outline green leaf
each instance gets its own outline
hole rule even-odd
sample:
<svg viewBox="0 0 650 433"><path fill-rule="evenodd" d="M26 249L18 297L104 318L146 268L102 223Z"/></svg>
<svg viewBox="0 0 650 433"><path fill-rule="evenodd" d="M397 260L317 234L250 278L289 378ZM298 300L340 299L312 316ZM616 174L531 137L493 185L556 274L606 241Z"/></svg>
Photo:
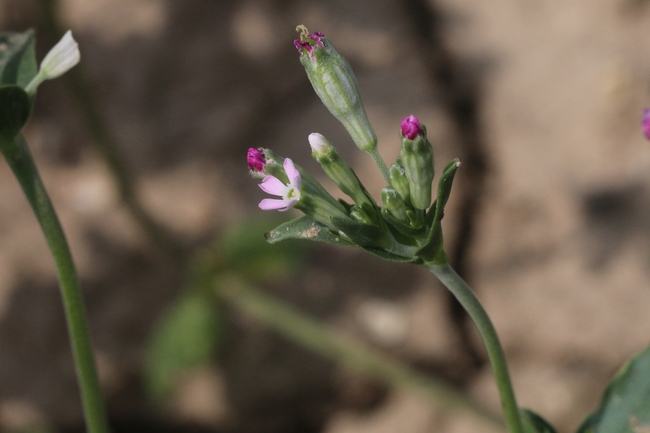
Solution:
<svg viewBox="0 0 650 433"><path fill-rule="evenodd" d="M13 142L14 137L20 132L30 116L30 102L27 93L20 87L13 85L0 87L0 141L6 142L9 141Z"/></svg>
<svg viewBox="0 0 650 433"><path fill-rule="evenodd" d="M221 338L222 325L220 311L212 301L210 296L195 292L191 292L182 296L172 307L155 330L149 348L145 375L148 391L154 399L163 399L171 391L183 374L195 369L208 365Z"/></svg>
<svg viewBox="0 0 650 433"><path fill-rule="evenodd" d="M519 412L520 412L522 422L525 433L556 433L556 430L545 420L542 417L528 409L520 408Z"/></svg>
<svg viewBox="0 0 650 433"><path fill-rule="evenodd" d="M434 263L438 262L442 263L446 262L446 258L443 247L443 236L442 232L441 221L444 215L444 209L450 196L453 182L456 172L460 164L460 158L455 158L446 165L439 181L438 185L436 202L434 203L435 209L432 213L431 209L428 216L431 229L426 243L416 254L427 262Z"/></svg>
<svg viewBox="0 0 650 433"><path fill-rule="evenodd" d="M0 33L0 85L16 85L23 88L32 80L37 73L37 64L35 54L35 41L33 29L22 33L8 32Z"/></svg>
<svg viewBox="0 0 650 433"><path fill-rule="evenodd" d="M280 225L266 234L266 240L272 244L289 239L299 239L317 241L344 246L356 246L355 244L344 238L333 233L324 225L307 216L303 216Z"/></svg>
<svg viewBox="0 0 650 433"><path fill-rule="evenodd" d="M617 373L605 392L600 406L598 410L586 418L577 433L642 433L650 431L650 346L642 352L627 362Z"/></svg>

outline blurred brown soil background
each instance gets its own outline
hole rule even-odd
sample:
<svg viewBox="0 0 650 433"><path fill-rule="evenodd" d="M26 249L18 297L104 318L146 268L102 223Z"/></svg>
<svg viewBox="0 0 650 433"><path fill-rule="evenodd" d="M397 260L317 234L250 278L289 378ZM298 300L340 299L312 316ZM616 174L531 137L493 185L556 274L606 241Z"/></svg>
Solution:
<svg viewBox="0 0 650 433"><path fill-rule="evenodd" d="M378 200L383 181L373 162L358 150L314 94L292 44L297 23L324 33L353 66L384 157L390 164L399 152L398 126L402 118L415 113L427 127L435 148L438 171L453 156L464 158L444 223L449 256L482 299L501 336L521 406L533 408L563 431L572 431L597 404L608 381L624 360L650 343L650 147L639 131L641 108L650 104L650 2L643 0L498 0L317 1L297 0L60 0L60 19L80 43L83 69L147 209L188 249L206 245L226 227L245 219L262 221L269 216L256 207L263 194L247 174L244 157L248 147L267 147L298 162L334 191L310 155L306 135L319 131L332 141ZM43 84L26 135L67 234L80 272L110 416L125 431L320 432L332 433L491 432L491 426L442 411L417 394L391 390L345 371L274 334L246 316L232 311L223 361L187 377L163 407L151 403L143 392L142 371L146 345L156 320L182 290L186 276L182 265L164 255L147 239L124 206L105 163L89 139L77 107L61 80ZM306 312L433 375L443 377L489 407L500 408L492 376L475 331L431 275L416 268L383 262L355 251L317 246L301 275L266 289ZM18 432L43 423L61 431L80 431L81 411L53 264L38 226L6 164L0 165L0 431ZM0 25L3 30L35 29L42 36L43 18L34 0L0 0ZM55 41L38 37L39 60Z"/></svg>

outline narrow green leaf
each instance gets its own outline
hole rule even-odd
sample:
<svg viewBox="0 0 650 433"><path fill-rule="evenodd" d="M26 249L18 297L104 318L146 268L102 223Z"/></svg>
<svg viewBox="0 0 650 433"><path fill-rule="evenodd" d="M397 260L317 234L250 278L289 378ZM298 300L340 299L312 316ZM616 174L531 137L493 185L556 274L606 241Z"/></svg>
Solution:
<svg viewBox="0 0 650 433"><path fill-rule="evenodd" d="M597 411L587 417L577 432L582 433L642 433L650 431L650 346L630 360L621 368L612 381L605 392L600 406Z"/></svg>
<svg viewBox="0 0 650 433"><path fill-rule="evenodd" d="M520 413L524 430L525 433L556 433L556 430L545 420L540 416L532 411L524 408L520 408Z"/></svg>
<svg viewBox="0 0 650 433"><path fill-rule="evenodd" d="M0 87L0 137L3 141L13 141L14 137L20 132L27 121L30 113L30 104L28 95L22 88L14 85Z"/></svg>
<svg viewBox="0 0 650 433"><path fill-rule="evenodd" d="M37 64L35 54L35 41L33 29L21 33L9 32L0 33L0 85L15 85L24 88L37 73Z"/></svg>
<svg viewBox="0 0 650 433"><path fill-rule="evenodd" d="M211 302L211 298L200 293L191 292L182 296L172 307L154 332L148 352L148 356L145 374L148 390L154 399L162 399L171 391L183 374L208 364L215 353L215 349L221 337L221 315L215 304Z"/></svg>
<svg viewBox="0 0 650 433"><path fill-rule="evenodd" d="M290 239L299 239L317 241L344 246L357 246L341 236L336 235L329 230L326 226L318 222L307 216L303 216L282 224L266 234L266 240L271 244Z"/></svg>

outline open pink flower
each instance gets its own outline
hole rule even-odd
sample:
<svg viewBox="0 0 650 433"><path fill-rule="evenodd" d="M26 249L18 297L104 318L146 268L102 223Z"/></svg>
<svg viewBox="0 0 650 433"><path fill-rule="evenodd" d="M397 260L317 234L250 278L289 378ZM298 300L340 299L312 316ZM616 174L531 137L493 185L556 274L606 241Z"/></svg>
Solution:
<svg viewBox="0 0 650 433"><path fill-rule="evenodd" d="M281 199L264 199L259 203L259 207L263 210L273 210L286 211L293 207L300 200L301 192L301 178L300 174L294 165L291 159L286 158L283 165L285 171L290 183L286 185L276 177L272 176L266 176L259 185L262 190L269 194L282 197Z"/></svg>

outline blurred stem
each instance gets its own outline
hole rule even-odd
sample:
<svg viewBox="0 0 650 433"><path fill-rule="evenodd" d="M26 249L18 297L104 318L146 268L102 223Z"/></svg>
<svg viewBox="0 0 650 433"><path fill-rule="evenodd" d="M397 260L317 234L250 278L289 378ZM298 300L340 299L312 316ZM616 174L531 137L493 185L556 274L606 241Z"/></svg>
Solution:
<svg viewBox="0 0 650 433"><path fill-rule="evenodd" d="M23 136L19 134L15 140L1 141L0 146L1 150L24 192L44 233L58 272L59 281L76 370L80 388L86 424L89 433L107 433L108 429L96 367L86 319L85 311L80 286L71 254L62 228L40 177L32 156Z"/></svg>
<svg viewBox="0 0 650 433"><path fill-rule="evenodd" d="M176 242L168 231L156 221L140 202L134 188L134 182L124 163L113 138L101 115L96 101L83 73L83 63L68 71L62 79L67 83L70 92L78 105L79 110L92 141L104 159L115 180L121 197L131 214L154 244L163 250L176 260L182 260L184 256L182 247ZM59 40L64 33L57 19L57 0L37 0L43 14L44 26L49 38L55 41Z"/></svg>
<svg viewBox="0 0 650 433"><path fill-rule="evenodd" d="M518 407L508 371L506 359L495 329L487 313L472 290L448 263L443 264L431 264L425 265L452 293L467 312L476 325L483 340L491 364L493 369L508 427L509 433L524 433Z"/></svg>
<svg viewBox="0 0 650 433"><path fill-rule="evenodd" d="M375 147L372 151L368 151L368 152L375 162L379 168L388 186L392 186L390 180L389 171L383 159Z"/></svg>
<svg viewBox="0 0 650 433"><path fill-rule="evenodd" d="M293 308L264 294L235 275L226 275L214 281L218 296L232 306L244 312L285 337L316 353L333 360L352 370L395 387L417 390L444 408L452 410L463 410L500 426L504 425L499 416L474 402L450 386L434 378L422 374L412 369L403 363L390 358L377 351L364 347L360 342L341 336L336 332L302 314Z"/></svg>

